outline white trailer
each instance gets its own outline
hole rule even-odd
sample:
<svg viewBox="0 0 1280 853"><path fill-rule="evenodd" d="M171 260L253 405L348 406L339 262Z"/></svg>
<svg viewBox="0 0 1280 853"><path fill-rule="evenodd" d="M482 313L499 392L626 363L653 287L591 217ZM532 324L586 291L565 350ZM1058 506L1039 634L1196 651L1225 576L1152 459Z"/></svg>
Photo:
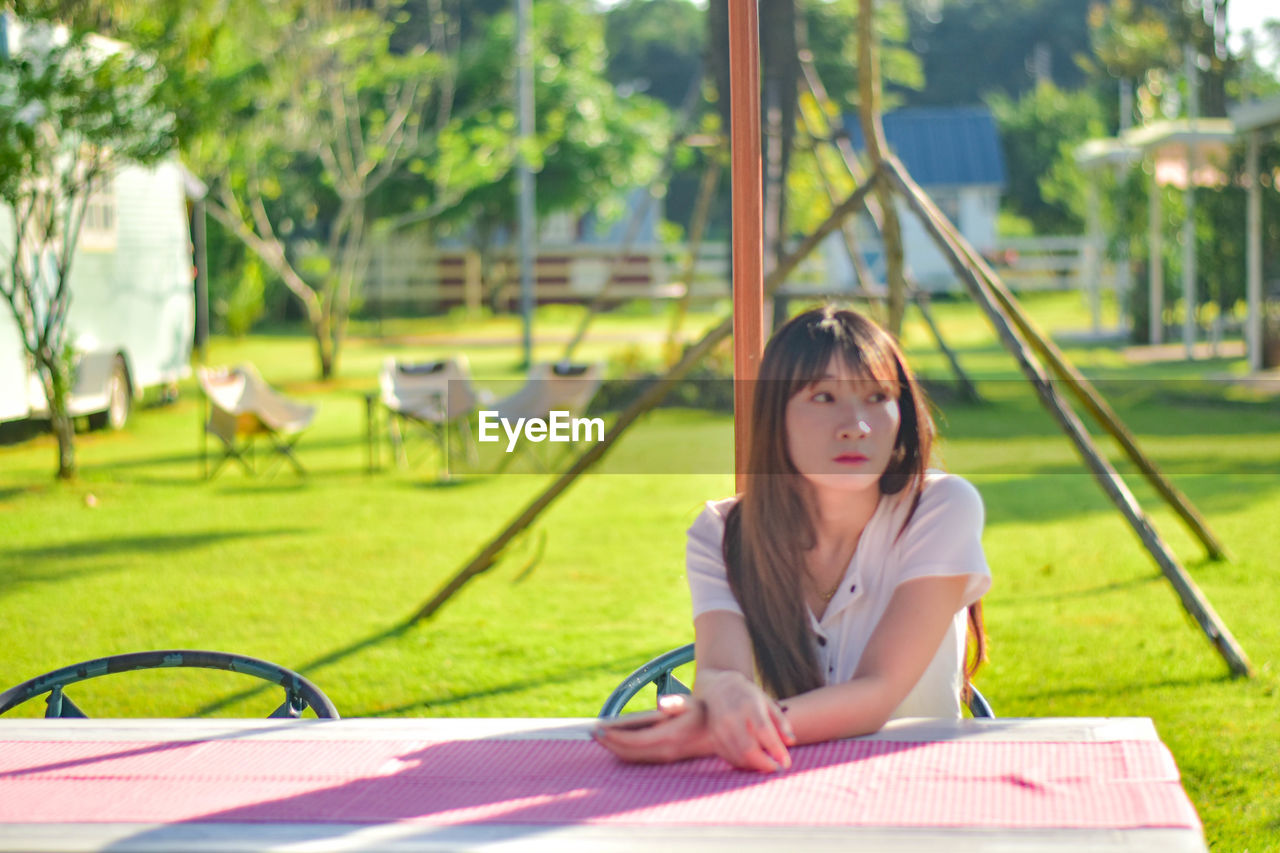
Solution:
<svg viewBox="0 0 1280 853"><path fill-rule="evenodd" d="M148 389L172 387L189 373L194 330L194 276L183 167L174 158L151 168L121 166L90 201L71 270L68 332L76 357L69 409L74 416L88 416L91 426L120 428L125 422L132 406ZM48 417L47 402L9 307L0 303L0 421ZM12 248L12 212L0 204L0 259L7 264Z"/></svg>

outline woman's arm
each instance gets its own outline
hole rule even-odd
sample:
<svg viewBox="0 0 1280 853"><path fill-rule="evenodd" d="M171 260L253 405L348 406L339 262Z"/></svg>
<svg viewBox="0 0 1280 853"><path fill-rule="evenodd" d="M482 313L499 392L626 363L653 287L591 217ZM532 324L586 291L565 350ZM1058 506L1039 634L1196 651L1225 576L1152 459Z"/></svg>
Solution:
<svg viewBox="0 0 1280 853"><path fill-rule="evenodd" d="M729 611L710 611L695 618L697 672L693 699L670 695L659 699L659 707L667 716L658 723L643 729L622 729L602 725L595 733L597 741L624 760L639 763L662 763L717 754L737 767L768 772L791 767L786 745L794 740L782 709L753 680L754 662L743 616Z"/></svg>
<svg viewBox="0 0 1280 853"><path fill-rule="evenodd" d="M705 705L706 725L710 741L717 754L736 766L767 771L789 768L791 761L786 746L795 743L794 735L780 705L761 689L754 679L755 668L751 642L744 617L738 613L717 610L701 614L694 619L696 672L694 697Z"/></svg>
<svg viewBox="0 0 1280 853"><path fill-rule="evenodd" d="M790 767L786 745L814 743L878 731L919 680L936 653L957 612L963 607L967 576L921 577L899 585L869 640L851 681L823 687L776 703L748 676L754 665L744 619L738 614L713 610L695 619L697 675L693 702L670 697L663 710L670 716L656 725L639 731L604 731L599 741L626 761L658 763L716 754L738 767L766 771Z"/></svg>
<svg viewBox="0 0 1280 853"><path fill-rule="evenodd" d="M781 744L812 743L870 733L879 730L922 677L963 605L968 578L962 575L922 577L899 584L869 639L852 679L775 703L749 678L752 664L750 642L742 616L720 611L705 614L696 619L698 672L694 695L708 703L708 724L718 753L737 766L757 766L761 752L786 767ZM785 720L771 725L774 709L785 709Z"/></svg>
<svg viewBox="0 0 1280 853"><path fill-rule="evenodd" d="M963 608L968 576L927 576L904 582L896 588L880 620L873 631L850 681L820 688L784 701L787 716L799 743L811 743L866 734L879 730L920 679L936 654L957 613Z"/></svg>

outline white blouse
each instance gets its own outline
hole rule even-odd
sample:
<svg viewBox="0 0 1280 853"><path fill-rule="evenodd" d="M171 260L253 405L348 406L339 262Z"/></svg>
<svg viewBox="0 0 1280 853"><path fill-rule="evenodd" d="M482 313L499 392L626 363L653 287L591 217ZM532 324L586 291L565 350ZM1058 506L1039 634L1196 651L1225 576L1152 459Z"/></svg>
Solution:
<svg viewBox="0 0 1280 853"><path fill-rule="evenodd" d="M928 576L969 576L962 607L955 615L951 629L920 680L891 716L959 717L967 621L964 608L980 599L990 586L991 578L981 543L984 513L981 497L972 485L960 477L929 469L920 502L905 531L901 527L911 504L910 495L883 496L862 534L841 583L820 620L809 612L818 660L829 684L850 681L872 632L882 616L896 587L907 580ZM725 519L736 498L708 502L687 533L687 574L695 618L705 612L721 610L743 613L730 589L722 554Z"/></svg>

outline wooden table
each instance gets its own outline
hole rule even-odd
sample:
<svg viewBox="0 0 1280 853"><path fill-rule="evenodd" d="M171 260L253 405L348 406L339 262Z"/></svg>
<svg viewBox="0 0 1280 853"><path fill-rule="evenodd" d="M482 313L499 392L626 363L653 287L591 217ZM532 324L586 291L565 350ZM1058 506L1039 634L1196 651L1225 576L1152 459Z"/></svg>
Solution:
<svg viewBox="0 0 1280 853"><path fill-rule="evenodd" d="M870 737L794 749L792 770L770 776L737 771L715 758L662 767L623 766L588 740L592 720L388 719L335 720L78 720L0 719L0 850L42 851L451 850L659 851L728 850L881 850L1206 851L1200 824L1178 780L1176 767L1148 719L901 720Z"/></svg>

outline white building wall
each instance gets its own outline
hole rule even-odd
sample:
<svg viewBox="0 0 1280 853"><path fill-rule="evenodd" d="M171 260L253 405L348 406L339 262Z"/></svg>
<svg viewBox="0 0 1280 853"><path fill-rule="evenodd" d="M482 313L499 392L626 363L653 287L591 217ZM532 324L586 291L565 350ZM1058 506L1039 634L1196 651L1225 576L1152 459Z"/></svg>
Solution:
<svg viewBox="0 0 1280 853"><path fill-rule="evenodd" d="M992 186L959 187L930 187L924 188L966 239L981 252L993 247L996 241L999 188ZM926 290L934 292L959 290L960 286L950 265L928 232L905 202L898 200L897 205L908 275ZM821 254L833 280L849 288L855 287L854 273L842 236L834 234L822 243ZM880 237L872 227L859 227L859 244L873 273L882 285L885 273ZM869 221L864 216L859 223L869 225Z"/></svg>

